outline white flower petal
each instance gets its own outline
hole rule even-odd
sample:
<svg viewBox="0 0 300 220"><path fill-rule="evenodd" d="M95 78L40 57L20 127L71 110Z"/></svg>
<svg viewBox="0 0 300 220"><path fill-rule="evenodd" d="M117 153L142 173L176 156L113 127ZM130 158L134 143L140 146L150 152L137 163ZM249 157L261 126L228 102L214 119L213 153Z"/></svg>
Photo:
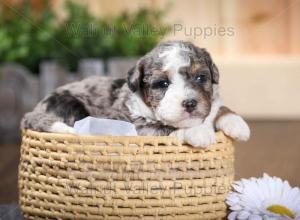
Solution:
<svg viewBox="0 0 300 220"><path fill-rule="evenodd" d="M229 219L227 220L235 220L238 213L238 212L233 211L233 212L230 213L227 218Z"/></svg>
<svg viewBox="0 0 300 220"><path fill-rule="evenodd" d="M238 213L237 218L238 219L242 219L240 220L244 219L248 219L249 215L250 215L249 212L245 211L242 211Z"/></svg>
<svg viewBox="0 0 300 220"><path fill-rule="evenodd" d="M262 178L258 178L242 179L239 181L237 181L233 184L234 192L229 193L226 202L232 211L227 218L231 220L237 219L241 219L260 220L265 219L272 220L270 219L283 220L290 220L290 218L286 216L281 216L275 213L268 211L267 208L272 205L279 205L283 206L292 211L297 218L296 219L300 220L300 191L298 187L292 188L287 181L283 181L277 177L271 177L264 173Z"/></svg>
<svg viewBox="0 0 300 220"><path fill-rule="evenodd" d="M235 211L240 210L241 210L242 207L240 205L236 204L235 205L230 207L230 209Z"/></svg>
<svg viewBox="0 0 300 220"><path fill-rule="evenodd" d="M236 196L236 193L231 193L233 192L229 193L227 197L227 201L229 201L233 203L238 203L240 200L238 196Z"/></svg>
<svg viewBox="0 0 300 220"><path fill-rule="evenodd" d="M252 215L249 216L249 220L262 220L263 218L261 216L252 214Z"/></svg>
<svg viewBox="0 0 300 220"><path fill-rule="evenodd" d="M233 188L236 189L234 190L240 193L243 193L243 190L244 188L241 183L237 182L236 184L233 184Z"/></svg>

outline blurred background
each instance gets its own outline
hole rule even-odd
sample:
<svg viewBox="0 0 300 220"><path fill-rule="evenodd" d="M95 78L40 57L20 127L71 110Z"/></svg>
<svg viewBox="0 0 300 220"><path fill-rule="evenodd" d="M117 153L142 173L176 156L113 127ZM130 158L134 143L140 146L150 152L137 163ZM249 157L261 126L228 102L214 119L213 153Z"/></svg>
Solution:
<svg viewBox="0 0 300 220"><path fill-rule="evenodd" d="M191 0L187 1L173 0L133 0L129 1L117 0L2 0L0 6L0 204L17 202L17 168L19 159L20 141L19 121L24 113L31 110L40 99L60 85L92 75L105 75L125 77L128 69L133 65L137 59L163 40L188 40L210 51L221 73L221 93L226 104L246 118L250 125L252 132L251 140L246 143L236 143L236 179L261 176L263 172L286 179L293 185L300 186L300 25L300 0Z"/></svg>

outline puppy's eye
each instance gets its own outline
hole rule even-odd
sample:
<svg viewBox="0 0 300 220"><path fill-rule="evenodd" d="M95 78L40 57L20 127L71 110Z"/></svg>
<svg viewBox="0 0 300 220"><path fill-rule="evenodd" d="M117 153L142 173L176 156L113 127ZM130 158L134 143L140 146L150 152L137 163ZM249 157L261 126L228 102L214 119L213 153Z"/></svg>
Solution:
<svg viewBox="0 0 300 220"><path fill-rule="evenodd" d="M198 75L197 75L195 79L197 83L202 84L206 82L207 80L207 76L204 74L200 74Z"/></svg>
<svg viewBox="0 0 300 220"><path fill-rule="evenodd" d="M158 81L152 84L152 88L156 89L157 88L162 88L160 89L168 88L169 84L170 84L169 80L162 80Z"/></svg>

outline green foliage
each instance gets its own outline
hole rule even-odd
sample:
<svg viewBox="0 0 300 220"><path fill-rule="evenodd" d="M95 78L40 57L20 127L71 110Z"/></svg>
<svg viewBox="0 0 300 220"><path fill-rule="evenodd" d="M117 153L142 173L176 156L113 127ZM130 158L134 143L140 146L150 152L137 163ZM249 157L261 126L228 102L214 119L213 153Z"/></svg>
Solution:
<svg viewBox="0 0 300 220"><path fill-rule="evenodd" d="M79 59L87 57L96 57L106 59L115 56L138 56L142 55L154 47L161 38L170 31L170 27L162 23L161 20L163 13L162 11L153 11L146 9L142 9L132 14L124 13L112 18L102 19L97 18L90 14L88 10L83 6L67 1L66 6L67 18L60 22L49 5L47 0L45 0L45 7L42 13L34 13L29 3L25 2L20 6L9 9L7 13L0 13L0 62L17 62L24 65L34 72L38 72L39 63L43 60L51 59L56 60L72 70L76 69Z"/></svg>
<svg viewBox="0 0 300 220"><path fill-rule="evenodd" d="M162 25L160 21L162 16L162 11L152 11L145 9L141 9L141 10L131 15L124 13L114 19L109 25L114 28L115 32L111 37L111 41L113 45L112 56L132 56L141 55L145 53L155 46L161 36L163 36L170 31L170 26Z"/></svg>
<svg viewBox="0 0 300 220"><path fill-rule="evenodd" d="M41 59L51 58L51 53L53 50L53 45L48 43L55 37L55 28L53 25L54 16L50 9L48 4L45 6L47 7L44 13L34 17L29 3L25 3L17 8L11 8L9 13L0 13L0 58L2 62L17 62L23 64L35 72Z"/></svg>

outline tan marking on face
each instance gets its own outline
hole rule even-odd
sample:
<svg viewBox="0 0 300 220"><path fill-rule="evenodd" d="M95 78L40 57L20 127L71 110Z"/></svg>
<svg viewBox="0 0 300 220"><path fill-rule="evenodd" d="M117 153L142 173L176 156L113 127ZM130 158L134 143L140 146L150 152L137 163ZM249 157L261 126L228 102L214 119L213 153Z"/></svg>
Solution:
<svg viewBox="0 0 300 220"><path fill-rule="evenodd" d="M202 67L202 65L198 63L194 64L192 64L191 67L191 74L194 75L198 74Z"/></svg>
<svg viewBox="0 0 300 220"><path fill-rule="evenodd" d="M228 114L235 114L235 112L234 112L227 107L225 106L221 106L219 109L219 110L214 120L214 124L216 124L217 121L222 117Z"/></svg>
<svg viewBox="0 0 300 220"><path fill-rule="evenodd" d="M144 77L144 81L147 85L145 89L144 87L143 94L143 99L147 106L151 107L152 109L156 108L159 103L160 99L163 97L164 93L167 90L153 89L151 88L152 84L157 81L164 80L170 80L171 76L171 74L170 72L166 70L154 69L153 71L152 69L151 75Z"/></svg>

